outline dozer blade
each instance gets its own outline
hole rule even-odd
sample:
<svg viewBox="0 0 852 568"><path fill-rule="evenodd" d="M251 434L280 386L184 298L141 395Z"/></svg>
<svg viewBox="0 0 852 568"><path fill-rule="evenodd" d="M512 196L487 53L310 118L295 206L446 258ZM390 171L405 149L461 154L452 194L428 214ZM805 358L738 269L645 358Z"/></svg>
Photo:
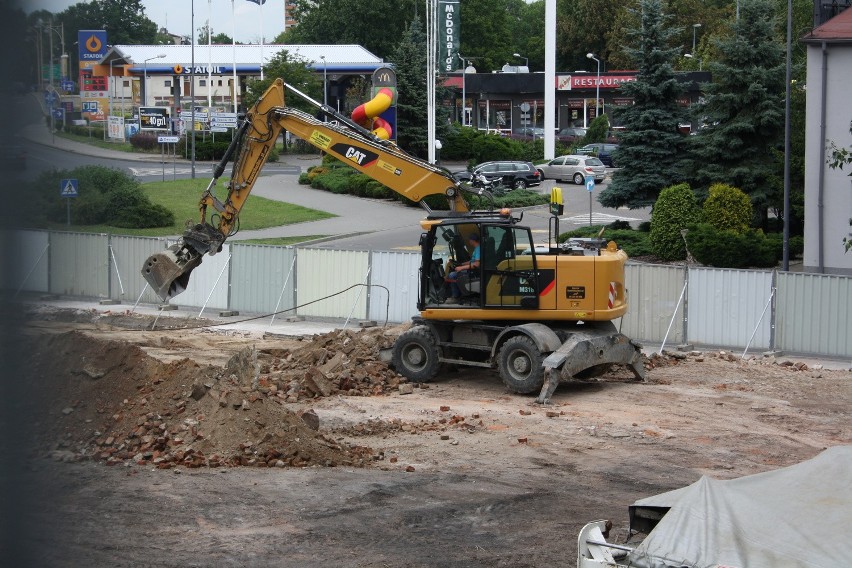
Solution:
<svg viewBox="0 0 852 568"><path fill-rule="evenodd" d="M645 380L645 371L642 361L640 345L626 336L611 329L597 329L591 326L586 329L576 331L555 351L546 357L543 363L545 370L545 381L536 403L547 404L561 380L569 380L586 371L594 371L596 367L604 369L611 364L618 364L630 367L637 380Z"/></svg>
<svg viewBox="0 0 852 568"><path fill-rule="evenodd" d="M194 255L180 254L188 252L179 245L173 245L164 251L152 255L147 258L142 268L142 275L159 297L165 301L179 294L185 290L188 284L191 271L201 263L202 255Z"/></svg>

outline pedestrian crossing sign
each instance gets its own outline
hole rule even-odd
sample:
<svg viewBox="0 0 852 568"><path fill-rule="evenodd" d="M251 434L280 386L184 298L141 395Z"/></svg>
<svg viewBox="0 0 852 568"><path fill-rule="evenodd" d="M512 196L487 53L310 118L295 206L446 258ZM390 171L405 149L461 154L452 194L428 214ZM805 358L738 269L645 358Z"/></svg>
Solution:
<svg viewBox="0 0 852 568"><path fill-rule="evenodd" d="M78 197L78 179L61 179L60 184L60 197Z"/></svg>

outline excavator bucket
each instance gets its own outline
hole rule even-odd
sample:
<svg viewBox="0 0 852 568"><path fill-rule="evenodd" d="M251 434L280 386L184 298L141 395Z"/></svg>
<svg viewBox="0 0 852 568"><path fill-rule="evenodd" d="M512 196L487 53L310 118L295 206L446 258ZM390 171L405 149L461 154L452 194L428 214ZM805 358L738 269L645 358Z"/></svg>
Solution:
<svg viewBox="0 0 852 568"><path fill-rule="evenodd" d="M165 301L184 291L188 285L191 271L201 263L202 255L186 255L187 250L177 243L161 252L153 254L146 259L141 271L144 278L160 298Z"/></svg>
<svg viewBox="0 0 852 568"><path fill-rule="evenodd" d="M640 345L622 334L611 330L591 327L586 330L572 332L571 336L555 351L546 357L543 363L545 370L545 380L540 394L536 401L542 404L547 403L561 380L589 378L604 373L613 363L629 367L637 380L645 380L645 370L643 365Z"/></svg>

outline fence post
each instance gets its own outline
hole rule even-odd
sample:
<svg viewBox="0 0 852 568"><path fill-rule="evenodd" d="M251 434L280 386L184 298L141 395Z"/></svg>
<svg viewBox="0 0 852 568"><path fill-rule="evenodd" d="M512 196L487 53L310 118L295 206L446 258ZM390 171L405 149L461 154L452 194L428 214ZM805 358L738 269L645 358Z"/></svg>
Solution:
<svg viewBox="0 0 852 568"><path fill-rule="evenodd" d="M217 285L225 271L229 267L232 254L229 254L226 264L220 272L203 305L196 319L200 318L207 304L211 298L213 293L215 290Z"/></svg>
<svg viewBox="0 0 852 568"><path fill-rule="evenodd" d="M295 253L286 277L280 294L274 310L267 330L269 330L273 324L285 291L296 262L296 256Z"/></svg>
<svg viewBox="0 0 852 568"><path fill-rule="evenodd" d="M345 330L351 318L358 301L363 290L363 288L360 288L358 293L353 303L352 307L348 316L344 324L343 329ZM369 276L371 271L371 267L368 267L367 272L365 275L364 283L365 287L369 281Z"/></svg>

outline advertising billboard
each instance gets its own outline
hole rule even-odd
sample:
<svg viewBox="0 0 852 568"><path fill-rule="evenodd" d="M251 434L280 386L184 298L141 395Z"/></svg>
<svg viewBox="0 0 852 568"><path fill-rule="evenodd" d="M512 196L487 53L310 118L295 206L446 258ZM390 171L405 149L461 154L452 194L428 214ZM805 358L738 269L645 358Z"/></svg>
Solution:
<svg viewBox="0 0 852 568"><path fill-rule="evenodd" d="M163 107L139 107L139 121L140 129L144 131L170 131L170 117L169 108Z"/></svg>

